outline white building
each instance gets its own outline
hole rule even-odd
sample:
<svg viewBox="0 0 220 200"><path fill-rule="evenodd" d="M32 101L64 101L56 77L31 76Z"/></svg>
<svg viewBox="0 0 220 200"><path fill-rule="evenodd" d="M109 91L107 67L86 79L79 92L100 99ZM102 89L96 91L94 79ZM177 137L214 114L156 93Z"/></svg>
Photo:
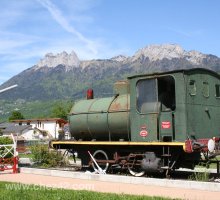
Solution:
<svg viewBox="0 0 220 200"><path fill-rule="evenodd" d="M62 131L63 128L66 123L67 125L67 121L60 118L46 118L44 119L29 119L17 120L13 120L12 122L20 126L25 125L31 125L32 129L32 133L30 132L28 132L24 135L23 136L28 139L35 137L42 138L46 138L44 137L51 139L58 139L59 135L59 132Z"/></svg>
<svg viewBox="0 0 220 200"><path fill-rule="evenodd" d="M32 138L32 134L33 130L31 126L29 125L27 125L19 126L13 123L0 123L1 134L4 135L4 136L13 134L13 136L17 139L21 139L23 138L24 139L26 135L26 140L31 140Z"/></svg>

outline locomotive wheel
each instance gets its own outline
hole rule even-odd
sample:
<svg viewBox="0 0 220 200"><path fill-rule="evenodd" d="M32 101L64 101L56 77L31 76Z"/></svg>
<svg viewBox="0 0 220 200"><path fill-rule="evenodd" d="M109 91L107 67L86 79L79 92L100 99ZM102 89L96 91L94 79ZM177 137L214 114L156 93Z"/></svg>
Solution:
<svg viewBox="0 0 220 200"><path fill-rule="evenodd" d="M107 162L108 158L107 154L102 150L99 150L95 151L93 155L92 155L101 169L104 171L107 171L108 167L109 167L109 163ZM95 163L93 162L92 161L92 166L95 171L98 170L98 169Z"/></svg>
<svg viewBox="0 0 220 200"><path fill-rule="evenodd" d="M128 158L128 170L130 174L136 177L140 177L144 175L145 173L145 172L142 168L141 170L141 166L140 164L141 160L139 160L137 155L133 154L135 155L130 154ZM143 159L142 156L141 159Z"/></svg>

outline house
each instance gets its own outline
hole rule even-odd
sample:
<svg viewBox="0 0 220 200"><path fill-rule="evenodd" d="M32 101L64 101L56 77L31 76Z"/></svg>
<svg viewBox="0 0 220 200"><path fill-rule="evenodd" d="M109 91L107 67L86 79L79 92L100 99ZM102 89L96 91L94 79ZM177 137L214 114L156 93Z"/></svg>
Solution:
<svg viewBox="0 0 220 200"><path fill-rule="evenodd" d="M26 152L26 147L25 143L27 143L27 141L32 141L35 139L32 136L33 130L31 126L32 125L29 125L19 126L14 123L0 123L0 132L1 136L10 136L12 134L14 137L17 144L17 151L20 152Z"/></svg>
<svg viewBox="0 0 220 200"><path fill-rule="evenodd" d="M33 131L31 126L30 125L18 126L14 123L0 123L0 129L1 135L10 135L12 134L15 138L17 140L30 140L32 139L31 134Z"/></svg>
<svg viewBox="0 0 220 200"><path fill-rule="evenodd" d="M49 139L58 139L60 131L61 132L62 132L64 125L67 124L67 121L63 119L59 118L46 118L42 119L28 119L16 120L12 120L12 122L21 127L25 125L27 126L27 125L32 127L32 134L30 135L34 135L36 137L38 136L40 139L43 138L47 137Z"/></svg>

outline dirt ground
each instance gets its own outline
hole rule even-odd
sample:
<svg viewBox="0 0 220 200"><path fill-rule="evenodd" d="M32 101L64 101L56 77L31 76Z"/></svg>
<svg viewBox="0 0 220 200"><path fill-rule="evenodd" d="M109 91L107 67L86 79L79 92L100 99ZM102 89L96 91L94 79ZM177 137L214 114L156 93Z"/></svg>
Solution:
<svg viewBox="0 0 220 200"><path fill-rule="evenodd" d="M33 184L42 188L51 187L58 188L79 190L83 189L88 190L101 192L116 193L132 194L139 195L156 196L160 196L173 198L177 198L191 200L220 200L220 192L213 192L201 190L190 189L174 188L154 186L141 185L120 183L106 182L91 180L87 180L68 178L49 176L20 173L17 174L5 173L0 172L0 181L18 182L28 184Z"/></svg>

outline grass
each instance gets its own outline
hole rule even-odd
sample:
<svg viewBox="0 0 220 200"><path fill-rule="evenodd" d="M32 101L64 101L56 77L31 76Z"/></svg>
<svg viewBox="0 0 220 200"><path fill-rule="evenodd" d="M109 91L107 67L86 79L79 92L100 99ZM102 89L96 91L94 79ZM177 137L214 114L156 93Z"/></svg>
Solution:
<svg viewBox="0 0 220 200"><path fill-rule="evenodd" d="M190 177L189 175L189 180L198 181L204 182L208 182L210 178L209 175L210 177L210 173L206 172L197 172L193 173Z"/></svg>
<svg viewBox="0 0 220 200"><path fill-rule="evenodd" d="M48 188L37 185L29 185L17 183L4 182L0 182L0 189L1 199L4 200L4 199L11 200L33 200L31 199L40 200L70 200L74 199L79 200L104 200L102 199L109 200L170 200L170 198L156 197L141 196L133 195L120 194L100 193L91 191L79 190L70 190L60 189Z"/></svg>

